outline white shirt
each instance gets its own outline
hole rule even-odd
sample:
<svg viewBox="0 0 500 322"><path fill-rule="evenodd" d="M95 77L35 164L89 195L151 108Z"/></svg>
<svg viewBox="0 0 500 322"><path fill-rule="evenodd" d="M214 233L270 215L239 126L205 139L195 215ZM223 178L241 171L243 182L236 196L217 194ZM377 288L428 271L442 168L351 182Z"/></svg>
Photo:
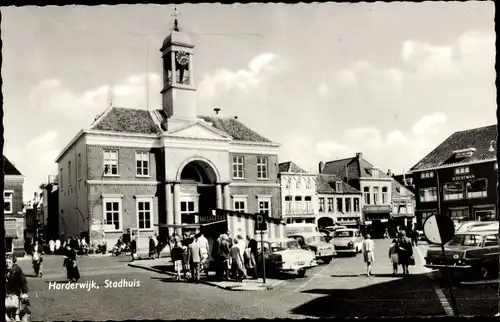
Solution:
<svg viewBox="0 0 500 322"><path fill-rule="evenodd" d="M246 241L244 240L239 240L238 244L242 258L244 258L244 254L247 244L246 246Z"/></svg>
<svg viewBox="0 0 500 322"><path fill-rule="evenodd" d="M198 239L198 242L200 246L200 251L201 249L202 254L208 254L209 252L209 245L208 241L204 236L200 236Z"/></svg>
<svg viewBox="0 0 500 322"><path fill-rule="evenodd" d="M59 249L61 245L61 244L60 240L56 240L55 243L56 250L57 249Z"/></svg>
<svg viewBox="0 0 500 322"><path fill-rule="evenodd" d="M369 239L365 239L363 243L363 252L373 252L374 250L374 244L373 240Z"/></svg>

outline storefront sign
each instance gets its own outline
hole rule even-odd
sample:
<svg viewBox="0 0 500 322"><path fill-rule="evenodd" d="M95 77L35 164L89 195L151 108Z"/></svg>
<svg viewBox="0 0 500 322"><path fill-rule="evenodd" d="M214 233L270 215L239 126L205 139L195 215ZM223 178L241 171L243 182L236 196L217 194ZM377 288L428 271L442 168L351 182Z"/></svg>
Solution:
<svg viewBox="0 0 500 322"><path fill-rule="evenodd" d="M459 181L473 179L475 178L475 175L473 174L469 174L467 175L463 175L452 177L452 180L455 181Z"/></svg>

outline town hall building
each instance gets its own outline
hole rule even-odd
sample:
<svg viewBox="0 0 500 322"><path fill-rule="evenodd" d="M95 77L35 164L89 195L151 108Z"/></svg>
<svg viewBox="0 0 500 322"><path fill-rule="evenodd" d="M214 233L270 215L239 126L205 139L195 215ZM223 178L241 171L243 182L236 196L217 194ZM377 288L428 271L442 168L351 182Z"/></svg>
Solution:
<svg viewBox="0 0 500 322"><path fill-rule="evenodd" d="M181 234L198 222L200 216L212 215L214 209L223 209L247 213L264 213L273 218L281 218L278 155L280 144L273 142L252 130L236 119L213 116L198 116L195 103L194 62L194 45L187 34L180 32L177 27L165 39L160 51L163 62L163 88L161 92L163 105L161 110L147 110L110 107L87 129L81 130L58 155L60 231L64 233L64 238L90 235L90 242L94 244L105 240L109 248L124 234L133 232L139 240L140 244L147 245L147 238L155 233ZM239 220L232 221L229 229L234 235L246 231Z"/></svg>

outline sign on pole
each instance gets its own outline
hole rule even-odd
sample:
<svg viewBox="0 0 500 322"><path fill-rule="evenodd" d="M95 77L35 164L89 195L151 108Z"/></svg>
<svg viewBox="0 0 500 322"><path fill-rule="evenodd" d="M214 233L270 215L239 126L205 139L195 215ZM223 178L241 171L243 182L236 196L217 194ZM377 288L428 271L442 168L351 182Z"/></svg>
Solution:
<svg viewBox="0 0 500 322"><path fill-rule="evenodd" d="M266 283L265 268L265 260L264 239L264 233L267 229L267 222L265 216L265 214L261 213L256 213L255 222L255 229L256 233L260 231L261 239L261 247L262 263L263 277L263 281L264 285Z"/></svg>
<svg viewBox="0 0 500 322"><path fill-rule="evenodd" d="M434 244L439 245L443 245L449 241L454 237L455 233L454 223L450 217L443 215L432 215L425 220L423 227L424 235L428 241Z"/></svg>
<svg viewBox="0 0 500 322"><path fill-rule="evenodd" d="M259 213L256 214L255 223L255 231L260 231L262 232L267 230L267 223L265 214Z"/></svg>

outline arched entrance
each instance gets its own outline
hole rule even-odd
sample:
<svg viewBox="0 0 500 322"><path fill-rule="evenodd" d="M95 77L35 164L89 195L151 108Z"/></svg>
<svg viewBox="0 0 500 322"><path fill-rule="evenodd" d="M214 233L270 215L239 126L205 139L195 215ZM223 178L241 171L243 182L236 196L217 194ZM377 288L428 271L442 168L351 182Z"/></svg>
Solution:
<svg viewBox="0 0 500 322"><path fill-rule="evenodd" d="M319 229L323 229L328 226L333 226L334 224L334 222L332 218L328 217L322 217L318 219L317 224L317 225Z"/></svg>
<svg viewBox="0 0 500 322"><path fill-rule="evenodd" d="M196 158L188 160L180 167L177 178L180 183L180 200L181 224L193 224L197 223L197 215L209 215L216 206L216 184L218 180L218 173L210 161Z"/></svg>

